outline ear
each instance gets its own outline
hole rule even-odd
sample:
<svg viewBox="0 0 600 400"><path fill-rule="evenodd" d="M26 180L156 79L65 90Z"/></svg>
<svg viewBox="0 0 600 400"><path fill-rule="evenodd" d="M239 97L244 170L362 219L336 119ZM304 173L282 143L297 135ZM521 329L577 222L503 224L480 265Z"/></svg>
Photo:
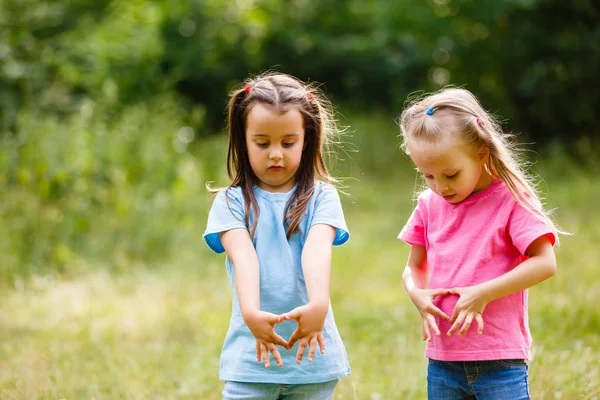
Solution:
<svg viewBox="0 0 600 400"><path fill-rule="evenodd" d="M479 163L483 165L487 164L489 158L490 152L489 147L487 144L483 144L478 150L477 155L477 159Z"/></svg>

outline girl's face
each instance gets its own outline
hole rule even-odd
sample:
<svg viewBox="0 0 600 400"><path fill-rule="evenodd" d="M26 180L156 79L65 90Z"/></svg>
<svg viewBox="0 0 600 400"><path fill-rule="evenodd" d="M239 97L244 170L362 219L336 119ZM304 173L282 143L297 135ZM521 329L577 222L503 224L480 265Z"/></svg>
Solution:
<svg viewBox="0 0 600 400"><path fill-rule="evenodd" d="M407 148L411 158L417 168L422 174L431 190L453 204L460 203L473 193L487 188L493 180L484 166L488 158L489 150L485 145L479 148L461 139L449 138L439 143L432 142L421 139L413 139L407 142Z"/></svg>
<svg viewBox="0 0 600 400"><path fill-rule="evenodd" d="M271 192L287 192L294 187L296 180L296 174L300 164L304 145L304 123L302 115L297 109L292 108L283 113L261 103L257 103L252 107L247 116L246 127L246 139L249 161L253 172L258 179L258 185L261 189Z"/></svg>

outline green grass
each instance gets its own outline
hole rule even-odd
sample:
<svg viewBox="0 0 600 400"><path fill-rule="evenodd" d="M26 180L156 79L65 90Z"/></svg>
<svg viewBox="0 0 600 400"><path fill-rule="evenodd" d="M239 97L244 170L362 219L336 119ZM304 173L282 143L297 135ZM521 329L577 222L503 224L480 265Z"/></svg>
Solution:
<svg viewBox="0 0 600 400"><path fill-rule="evenodd" d="M3 291L0 311L0 399L218 399L221 384L218 380L218 357L229 318L230 295L222 258L199 249L194 257L183 258L155 271L140 269L112 276L101 272L87 274L68 280L38 277ZM337 323L351 360L352 376L342 380L336 392L338 399L420 399L425 397L425 363L417 313L403 291L400 276L408 249L394 238L410 210L411 184L367 181L354 183L346 190L353 198L344 198L348 222L353 234L351 241L334 252L332 297ZM530 291L530 323L534 340L531 368L531 392L536 399L591 399L599 397L600 367L600 316L597 305L600 300L600 282L597 268L600 228L593 221L600 221L596 200L600 195L600 183L583 178L551 183L552 205L559 205L559 215L564 227L577 235L565 238L557 250L559 273Z"/></svg>
<svg viewBox="0 0 600 400"><path fill-rule="evenodd" d="M146 247L149 257L133 259L113 254L104 262L101 258L72 255L79 267L66 269L67 274L48 269L25 278L14 278L14 267L9 278L1 276L0 297L0 399L220 399L222 384L218 379L219 354L230 317L231 295L224 267L224 257L211 254L199 238L206 220L206 197L200 184L195 190L200 205L189 208L178 240L171 242L168 256L152 260L152 247ZM334 250L331 296L337 324L349 355L353 373L336 388L335 399L425 399L426 363L420 332L420 318L402 288L401 275L409 248L395 238L412 209L415 173L397 148L393 125L359 120L352 124L357 132L380 130L389 132L389 142L379 145L369 142L364 136L348 137L363 153L347 153L339 163L338 175L346 176L343 203L352 237L347 244ZM550 173L557 164L540 162L537 168L545 174L549 207L558 207L557 221L575 236L565 236L556 251L559 264L558 275L530 290L530 324L534 340L529 380L533 399L600 399L600 360L600 282L598 270L600 231L600 181L571 169L558 175ZM212 162L223 163L224 145L222 138L202 142L196 154L211 154ZM102 219L95 219L94 234L110 233L110 220L104 228ZM201 175L225 183L223 175L205 170ZM159 215L170 230L168 210ZM158 230L161 220L152 220Z"/></svg>

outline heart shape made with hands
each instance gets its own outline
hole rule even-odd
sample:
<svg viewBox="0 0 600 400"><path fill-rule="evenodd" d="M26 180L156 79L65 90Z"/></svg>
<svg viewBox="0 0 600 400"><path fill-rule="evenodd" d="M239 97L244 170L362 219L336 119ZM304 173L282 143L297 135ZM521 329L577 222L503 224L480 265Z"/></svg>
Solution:
<svg viewBox="0 0 600 400"><path fill-rule="evenodd" d="M271 327L271 333L264 335L259 338L254 330L251 329L257 339L256 346L257 361L265 363L265 367L269 368L270 364L269 359L269 351L272 355L280 368L283 364L277 345L281 346L290 351L296 343L299 343L296 355L296 363L300 364L308 347L308 353L307 358L309 362L313 361L318 346L320 350L321 354L325 354L325 341L322 332L327 309L318 308L308 304L296 308L286 313L279 315L267 313L261 313ZM274 330L274 326L283 322L295 320L297 324L296 328L287 340L278 335Z"/></svg>

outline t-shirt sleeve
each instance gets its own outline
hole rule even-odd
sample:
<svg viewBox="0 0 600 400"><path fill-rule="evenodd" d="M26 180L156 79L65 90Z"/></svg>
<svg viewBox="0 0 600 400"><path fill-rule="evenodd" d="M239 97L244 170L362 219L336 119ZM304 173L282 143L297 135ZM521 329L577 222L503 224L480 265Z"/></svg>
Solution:
<svg viewBox="0 0 600 400"><path fill-rule="evenodd" d="M420 196L417 204L410 217L398 236L399 239L410 245L417 245L426 246L424 215L426 211L425 201L423 197Z"/></svg>
<svg viewBox="0 0 600 400"><path fill-rule="evenodd" d="M204 240L210 249L219 254L225 251L220 239L219 233L238 228L247 229L244 219L244 207L243 196L238 188L230 188L221 191L217 194L210 210L206 229L203 235Z"/></svg>
<svg viewBox="0 0 600 400"><path fill-rule="evenodd" d="M321 183L315 189L317 192L313 214L309 228L317 224L325 224L336 228L336 233L333 244L336 246L341 245L348 241L350 235L346 224L340 199L336 189L332 185Z"/></svg>
<svg viewBox="0 0 600 400"><path fill-rule="evenodd" d="M555 244L556 238L551 228L543 221L531 212L526 209L515 201L508 224L507 230L515 247L524 255L528 247L537 239L543 236L547 236L553 246Z"/></svg>

